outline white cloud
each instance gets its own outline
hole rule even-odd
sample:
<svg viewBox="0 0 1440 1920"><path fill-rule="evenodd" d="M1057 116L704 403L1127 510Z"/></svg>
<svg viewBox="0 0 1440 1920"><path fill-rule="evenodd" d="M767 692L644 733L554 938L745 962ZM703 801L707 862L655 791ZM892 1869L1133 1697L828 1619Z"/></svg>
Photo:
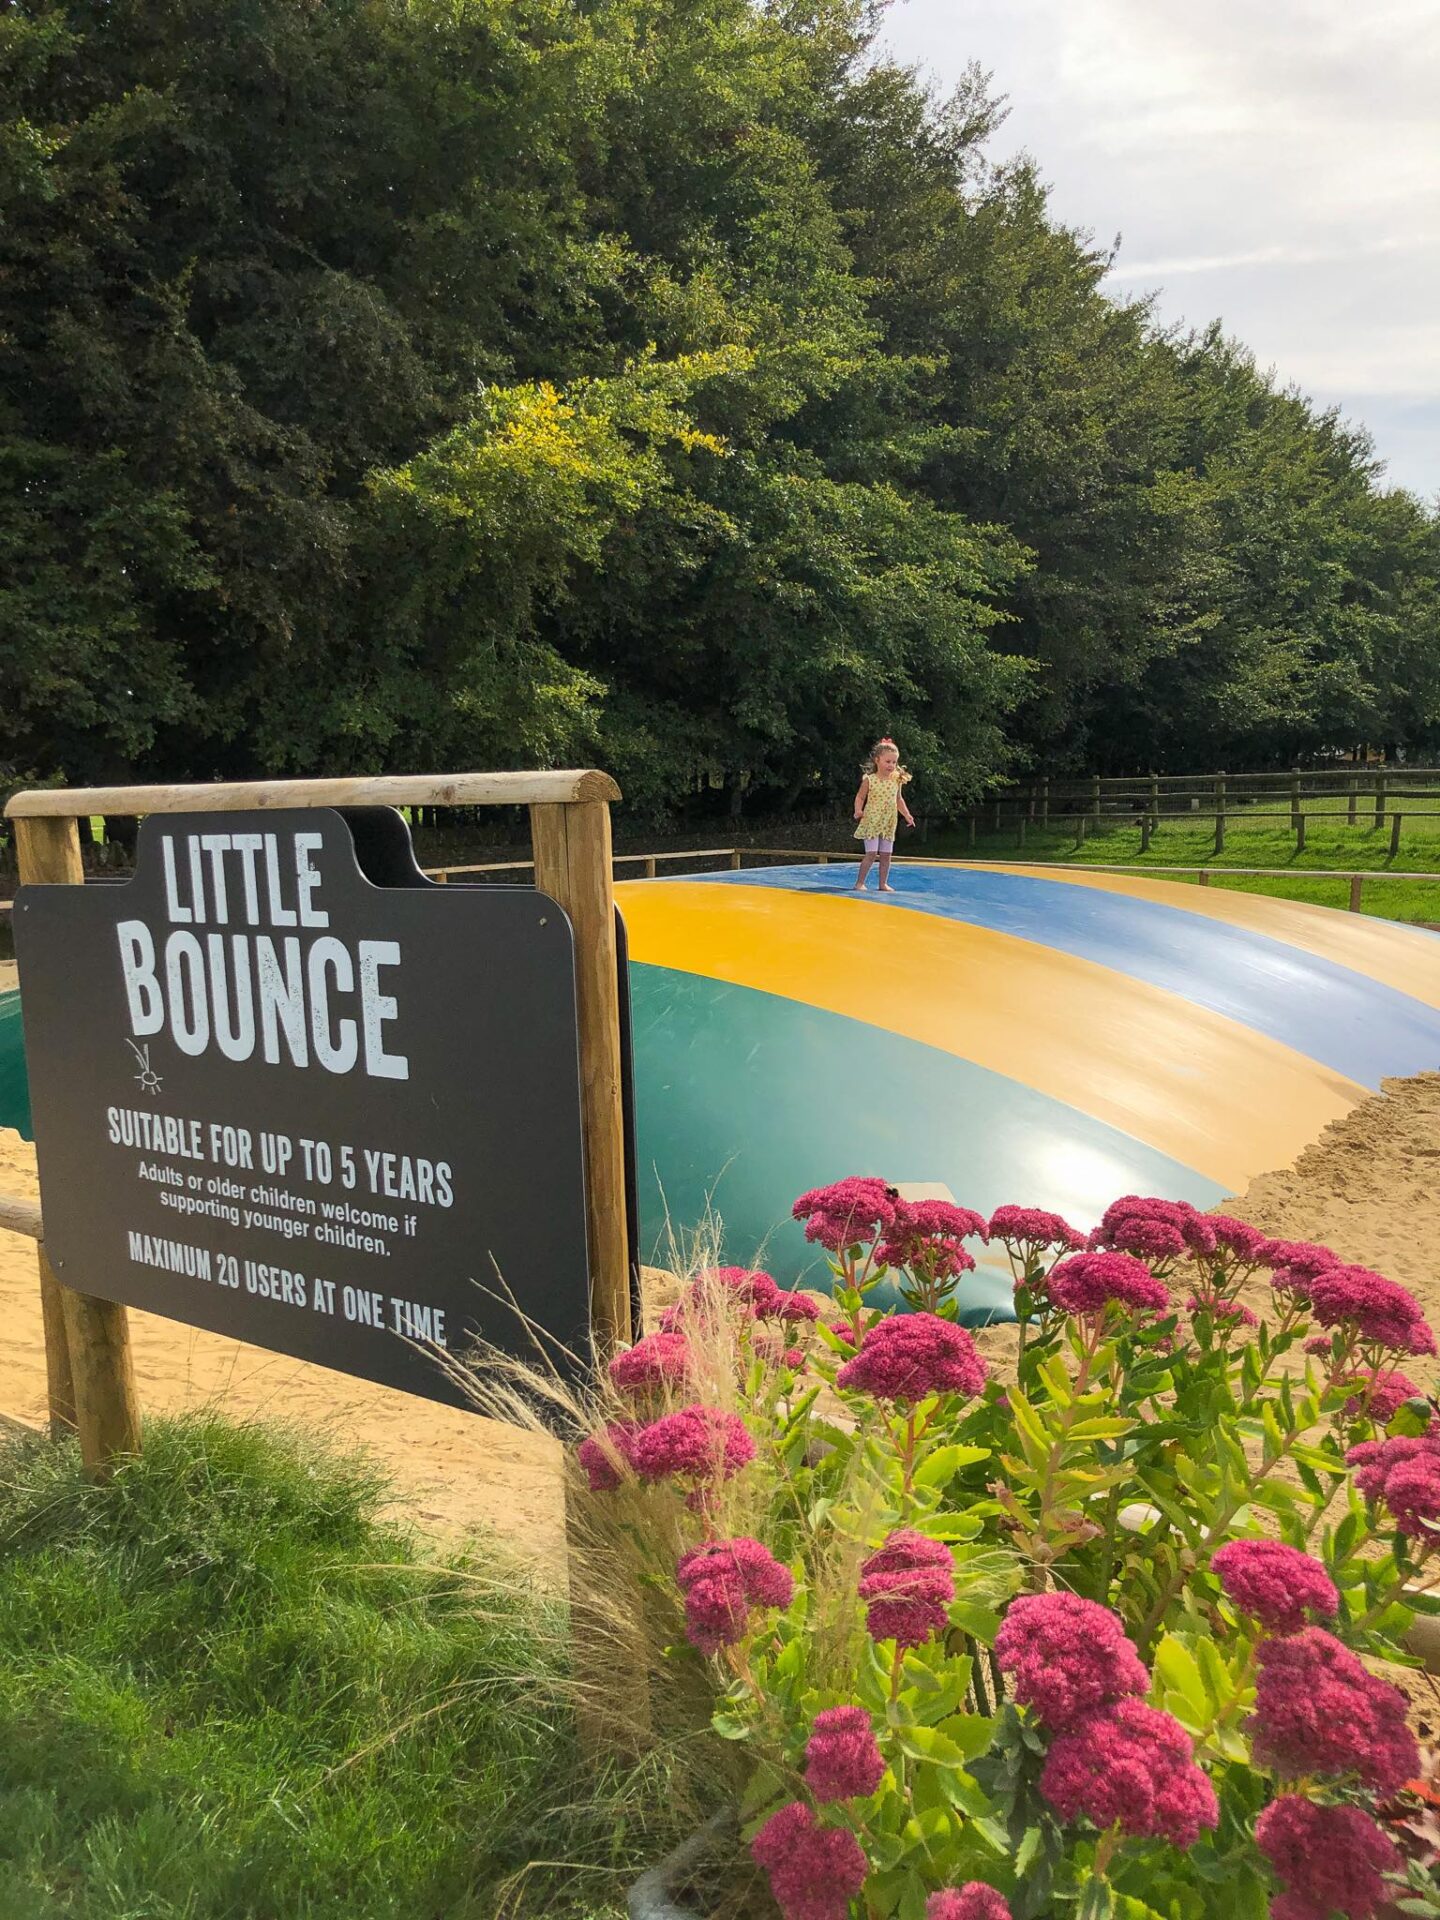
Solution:
<svg viewBox="0 0 1440 1920"><path fill-rule="evenodd" d="M1156 289L1159 315L1201 326L1216 316L1279 374L1370 427L1394 479L1428 495L1440 488L1440 95L1440 8L1431 0L1201 0L898 0L885 29L889 47L950 83L976 58L1010 99L1011 115L995 142L997 157L1029 151L1050 183L1057 218L1123 245L1112 279L1117 295Z"/></svg>

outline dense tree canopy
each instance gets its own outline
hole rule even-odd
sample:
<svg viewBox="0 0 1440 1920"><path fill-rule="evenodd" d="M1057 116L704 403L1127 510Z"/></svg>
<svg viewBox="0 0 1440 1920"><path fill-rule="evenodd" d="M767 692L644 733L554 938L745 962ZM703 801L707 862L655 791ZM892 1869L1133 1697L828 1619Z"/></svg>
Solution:
<svg viewBox="0 0 1440 1920"><path fill-rule="evenodd" d="M1182 338L1101 292L1105 256L1052 219L1033 169L987 162L997 114L978 75L945 101L875 51L876 8L851 0L0 0L0 773L75 780L600 760L640 806L783 804L836 792L879 730L899 734L932 803L963 800L1026 759L1104 767L1274 760L1356 739L1440 745L1440 524L1417 500L1383 487L1365 437L1274 384L1218 329Z"/></svg>

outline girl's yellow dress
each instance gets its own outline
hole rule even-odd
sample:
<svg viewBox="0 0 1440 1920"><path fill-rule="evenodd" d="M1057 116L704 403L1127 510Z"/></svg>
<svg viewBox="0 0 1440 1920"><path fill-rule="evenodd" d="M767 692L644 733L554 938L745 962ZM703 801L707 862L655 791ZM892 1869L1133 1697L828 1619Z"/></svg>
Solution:
<svg viewBox="0 0 1440 1920"><path fill-rule="evenodd" d="M867 799L854 836L857 840L876 838L894 840L897 834L899 793L912 776L902 768L888 778L872 771L865 776L868 781Z"/></svg>

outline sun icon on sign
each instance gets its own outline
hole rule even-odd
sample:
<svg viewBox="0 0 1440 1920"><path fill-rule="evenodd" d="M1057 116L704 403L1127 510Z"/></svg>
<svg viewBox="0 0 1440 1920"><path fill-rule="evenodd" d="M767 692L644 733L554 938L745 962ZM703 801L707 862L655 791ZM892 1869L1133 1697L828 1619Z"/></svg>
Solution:
<svg viewBox="0 0 1440 1920"><path fill-rule="evenodd" d="M162 1077L153 1071L150 1061L150 1050L148 1044L142 1049L132 1041L127 1042L141 1070L134 1077L143 1091L157 1097L162 1085Z"/></svg>

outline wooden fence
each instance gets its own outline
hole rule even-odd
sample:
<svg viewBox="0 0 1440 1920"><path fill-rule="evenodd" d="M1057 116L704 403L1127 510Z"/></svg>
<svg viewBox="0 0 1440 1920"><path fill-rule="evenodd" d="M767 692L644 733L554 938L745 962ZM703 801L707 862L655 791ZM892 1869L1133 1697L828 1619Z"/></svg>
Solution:
<svg viewBox="0 0 1440 1920"><path fill-rule="evenodd" d="M1052 831L1056 825L1074 830L1074 845L1081 846L1096 827L1128 820L1139 832L1139 851L1146 852L1163 822L1212 821L1215 853L1224 852L1227 823L1287 820L1299 853L1305 850L1308 822L1336 820L1372 832L1389 827L1389 857L1398 853L1407 803L1440 803L1440 769L1409 768L1360 773L1344 769L1276 772L1068 779L1041 778L1012 786L966 815L967 840L974 847L983 828L994 834L1014 833L1017 850L1025 849L1028 830ZM1317 807L1312 802L1330 797L1338 803L1334 808ZM1266 806L1266 801L1284 799L1284 808Z"/></svg>

